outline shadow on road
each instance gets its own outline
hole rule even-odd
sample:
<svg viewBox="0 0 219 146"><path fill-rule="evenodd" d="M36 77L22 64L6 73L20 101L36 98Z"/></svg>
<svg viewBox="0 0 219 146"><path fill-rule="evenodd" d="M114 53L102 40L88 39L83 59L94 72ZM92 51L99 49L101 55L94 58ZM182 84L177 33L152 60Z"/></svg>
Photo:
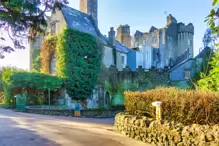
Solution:
<svg viewBox="0 0 219 146"><path fill-rule="evenodd" d="M34 131L29 130L19 127L21 125L17 122L16 122L12 119L10 119L6 117L1 117L1 114L0 117L0 146L60 146L54 142L40 136Z"/></svg>

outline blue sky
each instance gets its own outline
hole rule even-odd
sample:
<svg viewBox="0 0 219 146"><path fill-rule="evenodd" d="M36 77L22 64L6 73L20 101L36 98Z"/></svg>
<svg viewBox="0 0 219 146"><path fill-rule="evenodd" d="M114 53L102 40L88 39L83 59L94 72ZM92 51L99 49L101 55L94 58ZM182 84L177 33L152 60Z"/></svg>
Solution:
<svg viewBox="0 0 219 146"><path fill-rule="evenodd" d="M108 34L110 27L114 27L116 29L121 24L129 24L131 28L131 32L132 34L137 30L144 32L148 31L152 25L158 28L163 28L166 24L166 14L164 14L165 10L169 14L171 14L180 22L187 24L191 22L195 26L194 45L194 51L196 56L201 46L202 48L202 38L207 27L207 25L204 21L206 16L209 14L212 7L211 5L213 0L180 0L182 1L176 0L99 0L98 5L99 3L99 11L98 15L99 23L99 27L100 31L104 34ZM8 66L6 65L16 66L20 68L27 69L29 64L28 58L29 53L28 49L24 50L20 50L10 54L6 55L6 59L0 60L0 66ZM70 4L69 5L75 9L79 9L79 0L69 0Z"/></svg>

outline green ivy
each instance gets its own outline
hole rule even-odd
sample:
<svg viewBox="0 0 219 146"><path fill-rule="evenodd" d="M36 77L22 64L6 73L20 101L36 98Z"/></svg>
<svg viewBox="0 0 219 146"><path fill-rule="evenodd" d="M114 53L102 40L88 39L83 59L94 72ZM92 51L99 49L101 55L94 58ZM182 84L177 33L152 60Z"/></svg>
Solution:
<svg viewBox="0 0 219 146"><path fill-rule="evenodd" d="M98 82L98 77L101 70L100 71L101 61L101 50L98 43L98 40L94 37L88 34L73 30L69 29L65 29L63 33L58 37L57 52L57 72L58 76L65 78L67 82L66 81L66 86L65 86L69 95L74 99L78 100L79 99L85 99L90 97L95 86Z"/></svg>
<svg viewBox="0 0 219 146"><path fill-rule="evenodd" d="M33 71L35 71L40 72L41 66L41 54L39 53L41 53L40 49L37 49L33 50L33 58L32 65Z"/></svg>

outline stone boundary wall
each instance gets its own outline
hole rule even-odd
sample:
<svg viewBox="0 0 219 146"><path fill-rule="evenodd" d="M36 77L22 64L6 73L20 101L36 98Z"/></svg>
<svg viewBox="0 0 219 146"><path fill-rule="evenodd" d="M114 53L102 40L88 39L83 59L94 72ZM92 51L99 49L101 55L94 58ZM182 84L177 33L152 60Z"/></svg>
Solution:
<svg viewBox="0 0 219 146"><path fill-rule="evenodd" d="M124 135L131 137L137 140L140 140L146 143L149 143L160 146L219 146L219 124L211 126L207 125L199 125L195 124L187 126L176 122L158 121L145 117L140 117L128 115L126 115L123 113L118 113L115 119L115 130L123 134Z"/></svg>
<svg viewBox="0 0 219 146"><path fill-rule="evenodd" d="M83 110L79 111L81 112L81 117L90 118L103 118L114 117L119 113L125 110L123 109L112 109L108 110L102 109L104 110L100 109L102 110ZM26 112L29 113L40 114L47 115L64 116L75 116L74 114L74 110L60 110L48 109L32 108L26 108Z"/></svg>

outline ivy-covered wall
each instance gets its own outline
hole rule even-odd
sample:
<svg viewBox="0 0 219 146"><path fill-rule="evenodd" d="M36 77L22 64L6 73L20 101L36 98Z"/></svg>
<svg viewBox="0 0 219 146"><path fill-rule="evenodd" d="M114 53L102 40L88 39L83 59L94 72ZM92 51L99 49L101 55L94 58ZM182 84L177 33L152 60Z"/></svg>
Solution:
<svg viewBox="0 0 219 146"><path fill-rule="evenodd" d="M104 86L105 93L104 96L105 100L104 105L107 106L107 104L116 105L120 105L124 104L124 91L144 91L152 89L154 89L157 87L165 87L169 86L169 72L167 68L160 70L153 68L149 71L147 72L146 73L142 67L140 67L135 71L137 72L132 72L130 68L126 68L119 72L116 66L111 66L109 69L105 68L102 72L102 77L101 79ZM106 103L107 99L106 94L108 91L110 95L110 102L112 103Z"/></svg>
<svg viewBox="0 0 219 146"><path fill-rule="evenodd" d="M52 69L51 68L51 62L52 60L55 56L56 52L57 38L56 36L51 36L53 37L50 37L44 40L42 45L41 58L42 58L41 63L42 65L41 72L50 74Z"/></svg>
<svg viewBox="0 0 219 146"><path fill-rule="evenodd" d="M56 63L57 71L57 75L66 79L66 83L65 86L69 95L72 99L86 99L90 97L94 88L98 83L98 77L100 73L101 69L101 51L100 46L97 39L89 34L84 33L74 30L69 29L65 29L63 33L58 36L58 41L56 55L57 59L57 65Z"/></svg>

